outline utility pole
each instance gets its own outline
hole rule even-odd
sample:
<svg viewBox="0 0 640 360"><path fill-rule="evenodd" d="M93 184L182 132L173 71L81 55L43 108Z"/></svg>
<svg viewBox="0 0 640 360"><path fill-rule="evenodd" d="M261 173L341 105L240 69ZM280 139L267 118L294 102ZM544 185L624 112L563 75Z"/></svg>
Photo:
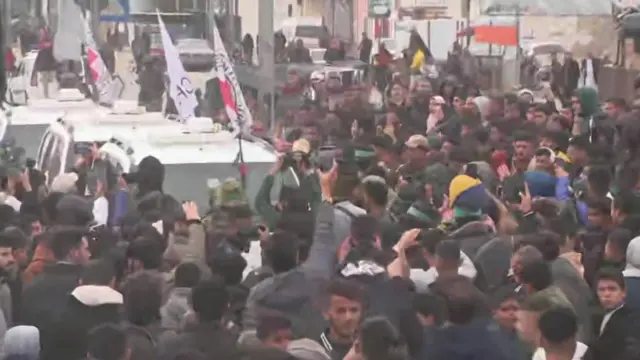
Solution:
<svg viewBox="0 0 640 360"><path fill-rule="evenodd" d="M228 40L233 49L235 46L235 18L234 16L236 11L234 7L234 0L226 0L226 5L227 29Z"/></svg>
<svg viewBox="0 0 640 360"><path fill-rule="evenodd" d="M217 1L215 0L208 0L206 4L206 11L207 19L208 27L207 25L208 31L208 36L211 41L213 41L213 31L216 26L217 26L215 17L215 13ZM219 46L218 44L214 44L214 46Z"/></svg>
<svg viewBox="0 0 640 360"><path fill-rule="evenodd" d="M12 0L1 0L3 6L0 8L3 19L2 18L2 23L4 27L4 42L5 46L12 46L13 42L13 37L11 24L12 16L11 17L12 11ZM3 49L0 49L1 54Z"/></svg>
<svg viewBox="0 0 640 360"><path fill-rule="evenodd" d="M103 43L100 32L100 7L97 1L89 1L89 10L91 18L91 28L93 32L94 40L97 46L100 47Z"/></svg>
<svg viewBox="0 0 640 360"><path fill-rule="evenodd" d="M258 34L259 54L259 72L261 79L265 79L264 87L259 89L258 104L265 99L265 95L269 94L270 102L269 106L270 110L270 127L273 131L275 127L275 78L274 37L273 25L274 9L274 0L259 0L259 4L258 8L259 14Z"/></svg>
<svg viewBox="0 0 640 360"><path fill-rule="evenodd" d="M520 84L521 70L520 65L522 60L521 47L520 33L521 21L521 7L516 4L515 28L516 32L516 49L515 74L515 84Z"/></svg>

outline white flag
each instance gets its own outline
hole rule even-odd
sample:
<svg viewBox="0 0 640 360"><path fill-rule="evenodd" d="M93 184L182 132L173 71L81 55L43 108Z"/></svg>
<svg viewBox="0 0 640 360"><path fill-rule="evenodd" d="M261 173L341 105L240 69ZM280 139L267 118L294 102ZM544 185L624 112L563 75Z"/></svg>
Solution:
<svg viewBox="0 0 640 360"><path fill-rule="evenodd" d="M158 21L160 28L168 75L169 75L170 87L169 94L174 101L180 117L182 121L194 116L194 109L198 106L198 102L195 96L193 86L187 74L179 57L179 53L168 33L164 23L158 11L157 10Z"/></svg>
<svg viewBox="0 0 640 360"><path fill-rule="evenodd" d="M234 131L234 135L242 131L249 132L252 124L252 117L236 77L233 67L226 51L217 27L213 26L213 37L215 64L210 74L212 77L216 77L219 81L220 93L225 106L226 111L233 125Z"/></svg>
<svg viewBox="0 0 640 360"><path fill-rule="evenodd" d="M112 106L115 102L117 95L117 87L112 75L107 68L97 48L91 28L89 24L90 19L85 16L82 19L84 30L84 40L88 69L83 69L90 72L91 79L98 93L98 102L103 105Z"/></svg>

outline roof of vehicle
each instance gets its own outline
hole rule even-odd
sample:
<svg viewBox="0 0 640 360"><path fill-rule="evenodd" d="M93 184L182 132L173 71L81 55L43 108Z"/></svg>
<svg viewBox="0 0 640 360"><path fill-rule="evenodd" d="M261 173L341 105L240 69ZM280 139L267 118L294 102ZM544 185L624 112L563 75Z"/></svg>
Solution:
<svg viewBox="0 0 640 360"><path fill-rule="evenodd" d="M132 133L115 136L116 142L120 142L133 159L134 163L138 164L144 157L151 155L157 158L165 165L176 164L197 163L201 164L212 163L219 163L230 164L236 162L240 145L238 139L234 138L229 132L223 131L215 133L211 132L176 133L175 129L167 128L160 130L154 129L153 133L149 132L141 133ZM277 151L269 145L259 140L253 139L241 139L243 158L246 163L274 163L277 159Z"/></svg>
<svg viewBox="0 0 640 360"><path fill-rule="evenodd" d="M96 105L93 101L71 95L75 89L66 95L63 94L56 99L40 99L30 101L28 106L20 106L12 108L12 114L11 121L12 125L24 125L47 124L62 117L75 124L82 121L96 121L107 117L110 115L115 115L124 117L129 116L140 116L140 114L148 115L144 111L137 106L137 102L133 101L121 100L116 101L113 108L107 108ZM161 113L155 113L157 117L162 118ZM65 90L69 89L62 89L61 93Z"/></svg>
<svg viewBox="0 0 640 360"><path fill-rule="evenodd" d="M75 142L105 142L115 136L125 136L134 138L140 134L150 131L165 133L179 133L189 130L187 126L168 119L158 112L152 113L133 114L129 113L121 114L105 113L103 108L91 114L73 113L69 114L57 120L61 125L73 128L73 136ZM198 124L192 125L191 129L203 130L204 129L211 130L211 121L207 119Z"/></svg>
<svg viewBox="0 0 640 360"><path fill-rule="evenodd" d="M23 125L46 124L68 113L78 111L84 112L91 111L97 107L91 100L60 101L56 99L39 99L37 100L30 100L28 106L18 106L13 108L11 121L13 125Z"/></svg>
<svg viewBox="0 0 640 360"><path fill-rule="evenodd" d="M187 38L183 39L176 40L176 48L181 52L186 52L198 54L209 54L213 55L214 51L208 46L207 40L203 39L191 38Z"/></svg>

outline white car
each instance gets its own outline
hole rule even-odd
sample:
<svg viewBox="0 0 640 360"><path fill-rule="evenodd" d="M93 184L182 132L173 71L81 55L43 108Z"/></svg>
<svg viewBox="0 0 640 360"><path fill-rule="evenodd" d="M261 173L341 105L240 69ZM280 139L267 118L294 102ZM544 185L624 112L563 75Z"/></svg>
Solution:
<svg viewBox="0 0 640 360"><path fill-rule="evenodd" d="M117 172L132 172L143 158L150 155L156 157L165 167L164 190L180 201L195 201L201 209L209 208L208 181L215 178L221 182L228 178L239 178L239 168L237 162L240 142L225 131L217 133L205 132L180 132L164 130L148 132L144 138L132 133L115 138L102 146L100 151L104 160L108 160ZM241 139L243 156L248 171L247 175L246 194L249 199L255 199L263 180L277 160L277 150L257 138Z"/></svg>
<svg viewBox="0 0 640 360"><path fill-rule="evenodd" d="M311 48L310 51L311 57L313 61L313 63L318 65L322 65L326 64L326 61L324 60L324 56L326 52L326 49L322 48Z"/></svg>
<svg viewBox="0 0 640 360"><path fill-rule="evenodd" d="M50 125L42 139L38 153L37 165L47 176L48 182L64 171L70 171L79 153L87 150L94 142L101 146L100 151L104 159L109 161L116 173L132 172L144 156L152 155L158 158L165 166L165 190L180 200L194 200L203 209L208 207L207 179L216 178L223 180L229 177L238 177L239 171L235 163L239 147L238 140L233 138L228 132L212 133L213 126L209 118L192 118L187 125L168 120L159 113L144 114L106 115L93 121L86 121L79 113L64 117ZM249 171L247 179L247 194L251 200L255 197L263 179L276 161L277 153L271 146L257 139L242 140L244 159Z"/></svg>
<svg viewBox="0 0 640 360"><path fill-rule="evenodd" d="M176 45L181 60L186 70L210 70L214 65L214 51L210 48L206 39L188 38L177 40Z"/></svg>
<svg viewBox="0 0 640 360"><path fill-rule="evenodd" d="M15 106L10 109L9 124L6 133L25 149L27 157L36 158L39 147L40 140L51 123L65 116L71 116L75 114L81 114L81 118L85 121L93 120L102 114L124 112L131 108L137 108L137 101L116 100L113 110L98 106L92 101L88 99L76 89L61 89L55 99L47 99L29 100L28 106Z"/></svg>
<svg viewBox="0 0 640 360"><path fill-rule="evenodd" d="M38 168L46 172L50 181L62 172L68 171L73 167L76 157L84 150L88 149L95 143L102 145L117 134L130 133L138 133L148 130L153 130L161 128L169 128L173 131L179 131L177 123L169 120L158 112L145 113L140 111L127 111L115 112L111 109L99 108L91 112L73 112L59 117L48 125L41 138L37 153L36 163Z"/></svg>
<svg viewBox="0 0 640 360"><path fill-rule="evenodd" d="M75 112L81 112L86 114L90 114L99 108L93 101L86 99L77 89L64 89L59 92L57 97L53 99L49 99L29 100L29 104L25 106L14 106L10 108L9 124L6 133L25 149L27 157L34 158L37 154L40 139L44 133L49 124L64 115Z"/></svg>

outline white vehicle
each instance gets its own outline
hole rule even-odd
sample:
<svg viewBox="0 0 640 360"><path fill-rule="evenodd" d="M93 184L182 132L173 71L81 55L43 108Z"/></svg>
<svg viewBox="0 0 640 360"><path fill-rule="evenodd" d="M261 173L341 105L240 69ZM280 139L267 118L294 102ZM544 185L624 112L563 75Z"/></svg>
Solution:
<svg viewBox="0 0 640 360"><path fill-rule="evenodd" d="M207 179L216 178L222 181L229 177L238 177L239 172L238 167L234 165L238 152L239 143L226 132L212 133L211 119L205 118L190 119L190 123L185 125L163 118L158 112L139 115L111 115L88 122L77 115L67 116L51 124L42 139L37 159L37 165L47 176L49 182L63 171L71 171L78 154L87 149L94 143L98 143L103 158L109 162L116 173L132 172L144 156L152 155L158 158L165 166L165 190L179 200L195 200L203 209L208 207ZM276 161L277 153L272 147L258 140L242 140L244 158L249 172L247 179L248 195L251 199L255 196L263 178Z"/></svg>
<svg viewBox="0 0 640 360"><path fill-rule="evenodd" d="M283 20L279 29L289 42L295 39L301 39L307 48L320 48L320 39L329 38L329 32L321 17L294 17Z"/></svg>
<svg viewBox="0 0 640 360"><path fill-rule="evenodd" d="M126 111L121 109L137 108L137 102L133 101L117 101L113 108L117 110L108 110L95 104L93 101L87 99L76 89L61 89L55 99L46 99L30 100L28 106L17 106L11 108L11 114L7 134L15 139L16 143L21 145L25 150L27 157L36 157L41 138L51 123L64 116L79 113L87 120L106 111Z"/></svg>
<svg viewBox="0 0 640 360"><path fill-rule="evenodd" d="M7 89L7 93L6 100L13 104L17 104L26 105L29 99L30 98L34 98L37 91L37 86L32 86L31 80L35 63L37 57L38 51L31 51L24 56L17 64L17 69L14 75L8 80Z"/></svg>
<svg viewBox="0 0 640 360"><path fill-rule="evenodd" d="M246 193L249 199L254 199L264 178L277 160L277 151L271 146L259 139L249 138L238 140L225 131L216 133L210 132L178 132L165 129L147 133L143 139L136 134L130 134L112 139L100 148L103 159L108 160L118 174L132 172L145 156L155 156L165 167L164 190L180 201L195 201L202 210L208 208L208 180L217 179L221 182L228 178L239 178L238 155L240 146L242 146L243 157L248 171Z"/></svg>
<svg viewBox="0 0 640 360"><path fill-rule="evenodd" d="M25 149L26 156L32 158L36 156L40 139L51 122L59 118L65 114L78 111L85 113L90 113L94 111L98 108L91 100L87 100L78 90L72 89L63 89L58 95L56 99L51 99L31 100L28 106L15 106L10 109L9 125L7 131L7 136L13 137L17 143Z"/></svg>
<svg viewBox="0 0 640 360"><path fill-rule="evenodd" d="M179 124L163 117L161 113L143 113L134 111L130 112L114 113L111 109L99 108L93 112L85 113L74 112L60 117L49 124L40 141L37 153L36 161L37 167L47 173L49 182L53 180L57 175L72 168L77 156L87 150L96 142L99 147L117 134L130 133L139 133L148 129L153 130L163 128L178 132L182 129Z"/></svg>
<svg viewBox="0 0 640 360"><path fill-rule="evenodd" d="M214 51L210 48L206 39L188 38L184 39L180 39L176 41L176 47L179 53L180 59L186 70L208 70L214 66Z"/></svg>
<svg viewBox="0 0 640 360"><path fill-rule="evenodd" d="M314 64L318 65L322 65L326 64L326 61L324 60L324 56L326 52L326 49L322 48L312 48L314 49L310 49L311 58L312 58Z"/></svg>

